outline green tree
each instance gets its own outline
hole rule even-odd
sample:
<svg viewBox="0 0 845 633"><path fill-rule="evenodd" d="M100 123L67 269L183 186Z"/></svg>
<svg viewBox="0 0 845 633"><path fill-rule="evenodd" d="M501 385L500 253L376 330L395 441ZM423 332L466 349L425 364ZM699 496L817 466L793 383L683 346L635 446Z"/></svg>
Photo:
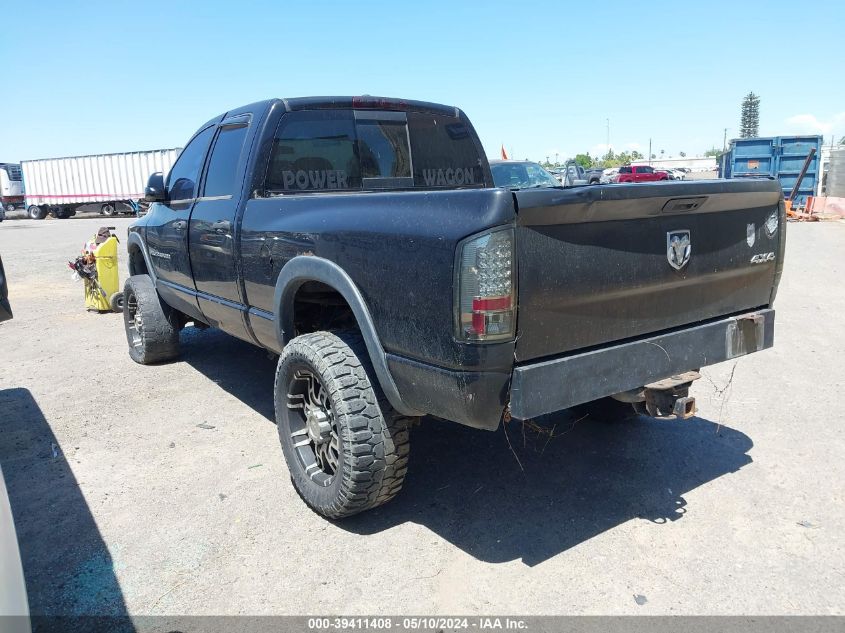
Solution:
<svg viewBox="0 0 845 633"><path fill-rule="evenodd" d="M740 138L755 138L759 136L759 111L760 97L752 92L749 92L742 101L741 111Z"/></svg>
<svg viewBox="0 0 845 633"><path fill-rule="evenodd" d="M682 151L678 153L682 159L686 157L686 153Z"/></svg>
<svg viewBox="0 0 845 633"><path fill-rule="evenodd" d="M580 153L575 156L574 161L585 169L591 168L593 164L593 160L590 156L589 153L583 154Z"/></svg>
<svg viewBox="0 0 845 633"><path fill-rule="evenodd" d="M715 148L715 147L706 151L704 154L705 157L719 157L722 153L722 151Z"/></svg>

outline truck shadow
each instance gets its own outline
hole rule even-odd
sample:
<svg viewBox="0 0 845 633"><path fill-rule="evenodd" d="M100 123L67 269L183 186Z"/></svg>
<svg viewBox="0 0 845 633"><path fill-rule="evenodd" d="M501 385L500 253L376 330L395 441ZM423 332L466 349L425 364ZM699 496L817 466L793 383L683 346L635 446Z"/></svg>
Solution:
<svg viewBox="0 0 845 633"><path fill-rule="evenodd" d="M271 422L275 422L273 395L275 369L277 361L266 351L215 329L200 330L193 327L186 327L180 335L181 359L217 384L220 388L233 395Z"/></svg>
<svg viewBox="0 0 845 633"><path fill-rule="evenodd" d="M736 430L699 417L684 421L664 421L641 417L612 422L578 420L572 412L562 412L536 421L541 430L514 421L492 434L428 417L412 431L409 473L400 496L383 507L336 523L339 528L361 535L373 534L406 522L419 523L473 556L488 562L504 562L519 559L531 567L631 519L643 519L658 525L682 519L686 510L685 493L751 463L751 438ZM274 419L272 397L274 362L265 352L215 330L192 334L189 327L183 334L183 359L270 421Z"/></svg>
<svg viewBox="0 0 845 633"><path fill-rule="evenodd" d="M123 595L114 571L113 560L57 439L34 398L26 388L0 389L0 459L15 523L34 631L90 629L97 623L90 616L106 616L110 630L135 631L128 616Z"/></svg>
<svg viewBox="0 0 845 633"><path fill-rule="evenodd" d="M658 525L682 519L687 509L683 495L709 481L735 471L750 463L751 440L739 431L697 417L680 423L640 417L611 423L577 419L571 412L562 412L540 422L546 430L556 429L554 438L514 421L494 433L465 428L448 422L426 419L411 433L411 461L404 489L394 501L373 511L337 523L340 528L359 534L375 533L407 521L421 524L476 558L488 562L505 562L518 559L531 567L632 519L643 519Z"/></svg>

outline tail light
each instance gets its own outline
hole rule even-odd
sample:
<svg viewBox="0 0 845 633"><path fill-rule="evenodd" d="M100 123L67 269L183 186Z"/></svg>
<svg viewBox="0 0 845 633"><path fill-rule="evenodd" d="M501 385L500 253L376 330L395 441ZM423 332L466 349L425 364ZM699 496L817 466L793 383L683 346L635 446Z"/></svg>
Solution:
<svg viewBox="0 0 845 633"><path fill-rule="evenodd" d="M491 231L464 241L458 247L456 266L456 284L457 340L480 342L513 338L515 331L515 314L514 233L512 228Z"/></svg>

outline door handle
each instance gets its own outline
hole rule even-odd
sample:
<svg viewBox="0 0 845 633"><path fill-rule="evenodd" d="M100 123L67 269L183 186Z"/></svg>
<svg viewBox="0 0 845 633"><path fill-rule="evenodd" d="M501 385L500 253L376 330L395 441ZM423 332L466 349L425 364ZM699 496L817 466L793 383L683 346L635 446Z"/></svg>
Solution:
<svg viewBox="0 0 845 633"><path fill-rule="evenodd" d="M231 230L231 222L227 220L222 220L215 222L211 225L211 229L216 233L221 234L228 234Z"/></svg>

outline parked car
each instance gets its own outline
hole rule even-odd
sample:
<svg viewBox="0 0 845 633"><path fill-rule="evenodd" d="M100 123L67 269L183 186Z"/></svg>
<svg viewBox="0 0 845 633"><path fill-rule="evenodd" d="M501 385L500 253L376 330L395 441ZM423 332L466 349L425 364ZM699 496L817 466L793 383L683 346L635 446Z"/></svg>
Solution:
<svg viewBox="0 0 845 633"><path fill-rule="evenodd" d="M490 432L509 420L526 420L595 400L630 413L687 418L696 412L689 390L700 368L773 346L773 302L783 264L785 209L779 183L765 179L673 184L632 188L586 187L531 186L506 178L509 188L498 187L475 130L460 109L436 104L366 96L275 99L247 105L216 117L198 129L166 177L154 173L146 188L150 211L131 225L126 242L130 275L124 287L124 322L131 359L145 365L177 358L180 329L189 323L215 327L279 355L274 384L275 416L283 453L295 488L306 504L325 517L340 518L378 506L397 495L408 468L410 423L427 414ZM147 372L138 389L155 389L155 375Z"/></svg>
<svg viewBox="0 0 845 633"><path fill-rule="evenodd" d="M602 171L602 175L600 178L600 184L606 184L610 183L615 182L615 177L619 172L619 168L607 168Z"/></svg>
<svg viewBox="0 0 845 633"><path fill-rule="evenodd" d="M664 171L669 175L670 179L679 180L684 180L686 177L686 172L679 168L669 167L658 167L657 170Z"/></svg>
<svg viewBox="0 0 845 633"><path fill-rule="evenodd" d="M0 562L0 620L8 627L2 630L25 632L29 633L30 628L27 596L15 527L2 470L0 467ZM8 287L1 257L0 260L0 323L13 317L8 298Z"/></svg>
<svg viewBox="0 0 845 633"><path fill-rule="evenodd" d="M8 320L12 318L12 312L8 297L8 284L2 262L2 258L0 258L0 322Z"/></svg>
<svg viewBox="0 0 845 633"><path fill-rule="evenodd" d="M561 185L566 186L572 186L588 184L586 173L583 167L578 164L573 160L570 160L562 167L551 170L551 172Z"/></svg>
<svg viewBox="0 0 845 633"><path fill-rule="evenodd" d="M665 180L670 180L669 175L664 171L655 170L653 167L645 165L637 166L628 165L619 168L619 172L614 178L614 182L621 183L630 183L651 182Z"/></svg>
<svg viewBox="0 0 845 633"><path fill-rule="evenodd" d="M592 168L585 171L585 178L589 184L600 184L604 169L600 168Z"/></svg>
<svg viewBox="0 0 845 633"><path fill-rule="evenodd" d="M558 178L537 163L529 161L503 160L490 160L490 167L495 186L515 190L542 187L558 187L562 186Z"/></svg>
<svg viewBox="0 0 845 633"><path fill-rule="evenodd" d="M14 519L2 469L0 467L0 563L0 620L4 633L30 633L31 627L27 593Z"/></svg>

